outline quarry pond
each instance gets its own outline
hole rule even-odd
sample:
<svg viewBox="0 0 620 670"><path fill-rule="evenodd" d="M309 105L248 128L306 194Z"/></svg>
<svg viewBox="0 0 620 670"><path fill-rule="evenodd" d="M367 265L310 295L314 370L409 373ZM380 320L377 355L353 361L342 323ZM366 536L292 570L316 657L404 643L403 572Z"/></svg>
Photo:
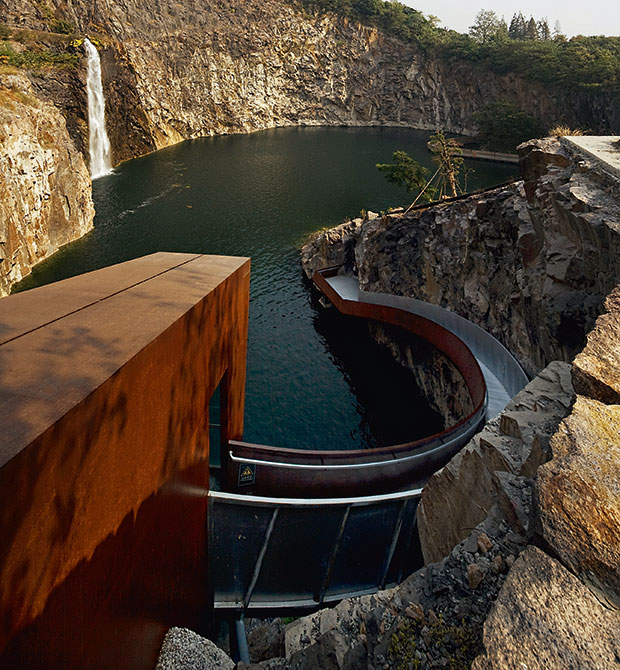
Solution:
<svg viewBox="0 0 620 670"><path fill-rule="evenodd" d="M92 183L96 214L94 230L35 267L32 274L18 286L18 291L158 251L191 252L252 257L252 268L244 440L301 449L350 449L409 441L441 429L442 421L411 388L411 378L371 338L365 325L320 307L302 276L298 251L309 233L359 215L361 209L379 212L390 207L410 204L411 197L404 189L387 182L374 164L389 162L394 151L402 148L431 169L433 160L426 148L429 132L390 128L286 128L245 135L222 136L185 142L126 163ZM517 174L516 166L472 161L466 165L474 171L468 178L469 190L500 183Z"/></svg>

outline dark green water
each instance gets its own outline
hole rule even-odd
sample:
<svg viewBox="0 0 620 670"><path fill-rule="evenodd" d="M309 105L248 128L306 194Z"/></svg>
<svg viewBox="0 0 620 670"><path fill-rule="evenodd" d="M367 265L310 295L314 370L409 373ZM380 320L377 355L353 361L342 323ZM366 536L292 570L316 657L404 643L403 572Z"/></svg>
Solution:
<svg viewBox="0 0 620 670"><path fill-rule="evenodd" d="M94 230L36 267L18 287L19 291L157 251L170 251L251 256L252 268L245 439L266 444L304 448L354 448L406 441L436 431L442 424L412 388L411 379L369 337L364 325L317 306L302 276L298 250L308 234L323 227L335 225L365 209L379 211L412 201L404 190L387 182L374 166L378 162L390 162L393 151L402 148L429 167L433 166L425 145L429 133L399 129L308 128L271 130L249 135L217 137L187 142L123 164L112 175L98 179L92 187L97 212ZM515 167L471 161L475 173L468 182L471 189L504 181L515 174Z"/></svg>

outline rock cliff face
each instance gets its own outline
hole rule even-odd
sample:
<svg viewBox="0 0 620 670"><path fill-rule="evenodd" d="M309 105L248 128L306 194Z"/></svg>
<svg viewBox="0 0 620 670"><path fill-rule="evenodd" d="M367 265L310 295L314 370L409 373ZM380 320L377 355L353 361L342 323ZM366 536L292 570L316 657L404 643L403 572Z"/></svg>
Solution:
<svg viewBox="0 0 620 670"><path fill-rule="evenodd" d="M28 80L23 75L0 75L0 296L8 294L11 285L30 272L31 267L66 243L80 237L91 228L94 212L91 195L90 180L82 154L76 150L67 130L65 119L55 106L39 98Z"/></svg>
<svg viewBox="0 0 620 670"><path fill-rule="evenodd" d="M534 84L513 75L500 76L470 64L445 63L413 46L334 15L316 16L285 0L196 0L180 3L169 0L109 0L93 3L82 0L0 0L0 23L40 30L39 39L45 43L52 20L68 22L81 34L88 34L100 42L108 125L115 163L189 138L294 125L397 125L425 129L440 128L466 134L473 131L472 113L499 97L509 97L521 108L551 124L561 122L603 132L620 125L620 111L609 97L593 94L575 94ZM46 71L28 75L38 95L54 103L63 113L73 145L86 155L86 98L82 66L70 71ZM68 191L80 190L80 184L66 182ZM1 281L10 284L19 273ZM66 239L76 236L69 230Z"/></svg>
<svg viewBox="0 0 620 670"><path fill-rule="evenodd" d="M108 95L108 119L116 162L188 138L224 133L235 133L286 125L399 125L467 133L472 132L472 113L498 97L510 97L523 109L551 123L562 121L606 133L620 118L615 106L607 98L555 91L512 75L500 76L474 66L440 61L381 33L335 16L314 16L282 0L194 0L190 2L119 0L91 3L81 0L49 0L57 16L72 23L82 32L97 35L103 46L104 87ZM40 3L33 0L0 1L0 19L11 23L43 26Z"/></svg>
<svg viewBox="0 0 620 670"><path fill-rule="evenodd" d="M536 140L521 147L523 181L451 202L388 215L367 222L346 224L315 238L306 251L308 271L346 260L351 268L355 263L362 289L411 296L449 308L487 329L514 353L530 376L555 359L570 361L584 346L586 332L592 327L606 297L620 277L620 205L618 184L602 173L586 155L577 154L570 144L558 139Z"/></svg>

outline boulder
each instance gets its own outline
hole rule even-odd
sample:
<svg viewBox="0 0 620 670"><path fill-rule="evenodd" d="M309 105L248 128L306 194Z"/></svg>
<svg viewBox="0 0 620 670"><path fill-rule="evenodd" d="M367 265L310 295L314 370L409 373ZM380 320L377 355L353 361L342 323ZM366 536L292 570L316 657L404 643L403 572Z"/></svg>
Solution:
<svg viewBox="0 0 620 670"><path fill-rule="evenodd" d="M484 626L483 641L485 652L474 661L471 670L537 670L541 668L556 668L580 670L593 667L598 670L617 669L620 662L620 611L606 607L571 573L557 561L538 549L530 546L517 559L504 584Z"/></svg>
<svg viewBox="0 0 620 670"><path fill-rule="evenodd" d="M564 564L577 574L592 575L615 593L616 598L620 600L620 481L617 474L620 461L620 405L607 406L595 400L578 396L572 414L564 420L551 442L553 459L539 469L536 489L541 530L544 540L552 547Z"/></svg>
<svg viewBox="0 0 620 670"><path fill-rule="evenodd" d="M155 670L233 670L235 665L231 658L211 641L185 628L172 628L166 633Z"/></svg>

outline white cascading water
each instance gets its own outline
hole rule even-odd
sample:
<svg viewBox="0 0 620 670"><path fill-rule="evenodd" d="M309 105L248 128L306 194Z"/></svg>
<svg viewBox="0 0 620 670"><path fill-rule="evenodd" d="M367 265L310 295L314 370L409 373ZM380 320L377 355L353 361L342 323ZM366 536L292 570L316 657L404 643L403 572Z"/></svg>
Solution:
<svg viewBox="0 0 620 670"><path fill-rule="evenodd" d="M87 89L88 101L89 135L90 169L92 179L111 173L110 143L105 126L105 100L103 92L100 59L96 48L86 37L84 44L88 56L87 65Z"/></svg>

